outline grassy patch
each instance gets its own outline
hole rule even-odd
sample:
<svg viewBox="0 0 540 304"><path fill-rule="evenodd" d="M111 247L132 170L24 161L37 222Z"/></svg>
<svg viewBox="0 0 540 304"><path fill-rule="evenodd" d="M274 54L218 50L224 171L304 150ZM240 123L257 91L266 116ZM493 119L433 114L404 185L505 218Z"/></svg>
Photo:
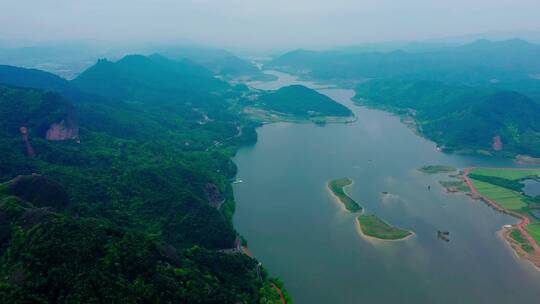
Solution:
<svg viewBox="0 0 540 304"><path fill-rule="evenodd" d="M526 228L529 233L536 241L536 242L540 244L540 224L538 221L537 223L529 224Z"/></svg>
<svg viewBox="0 0 540 304"><path fill-rule="evenodd" d="M506 209L513 210L519 210L523 208L527 207L524 196L518 192L509 189L473 179L474 186L475 186L480 194L496 202L501 206Z"/></svg>
<svg viewBox="0 0 540 304"><path fill-rule="evenodd" d="M520 230L516 229L512 229L512 230L510 233L510 237L518 243L519 243L522 249L527 252L533 252L534 250L530 243L523 235Z"/></svg>
<svg viewBox="0 0 540 304"><path fill-rule="evenodd" d="M524 170L516 170L500 168L475 168L471 173L475 175L481 175L485 176L501 178L515 181L525 179L529 177L536 177L540 176L540 169Z"/></svg>
<svg viewBox="0 0 540 304"><path fill-rule="evenodd" d="M522 189L524 185L522 184L517 180L512 180L510 179L493 176L481 175L476 174L472 173L474 174L469 174L469 177L476 180L492 184L498 186L502 187L518 192L522 192Z"/></svg>
<svg viewBox="0 0 540 304"><path fill-rule="evenodd" d="M428 174L447 173L453 172L457 171L457 169L453 167L449 166L437 165L427 165L417 169L421 172Z"/></svg>
<svg viewBox="0 0 540 304"><path fill-rule="evenodd" d="M449 191L452 192L463 192L467 193L471 191L470 190L467 184L462 180L458 180L456 181L439 181L439 183Z"/></svg>
<svg viewBox="0 0 540 304"><path fill-rule="evenodd" d="M341 179L336 179L329 182L328 185L329 189L336 195L339 200L345 207L348 211L353 213L361 211L362 207L345 193L344 187L348 186L352 184L352 180L348 178L339 178Z"/></svg>
<svg viewBox="0 0 540 304"><path fill-rule="evenodd" d="M392 226L387 223L374 215L360 215L357 219L360 225L362 231L365 235L385 240L397 240L405 238L413 234L410 231Z"/></svg>

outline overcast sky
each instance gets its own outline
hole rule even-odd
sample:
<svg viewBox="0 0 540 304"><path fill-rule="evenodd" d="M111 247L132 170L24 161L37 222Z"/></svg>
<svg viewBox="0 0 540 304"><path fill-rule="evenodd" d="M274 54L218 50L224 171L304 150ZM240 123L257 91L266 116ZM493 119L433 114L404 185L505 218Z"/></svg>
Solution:
<svg viewBox="0 0 540 304"><path fill-rule="evenodd" d="M275 48L324 47L368 42L418 40L475 33L503 31L540 30L540 0L222 0L0 0L0 39L41 40L105 40L145 42L188 41L229 48Z"/></svg>

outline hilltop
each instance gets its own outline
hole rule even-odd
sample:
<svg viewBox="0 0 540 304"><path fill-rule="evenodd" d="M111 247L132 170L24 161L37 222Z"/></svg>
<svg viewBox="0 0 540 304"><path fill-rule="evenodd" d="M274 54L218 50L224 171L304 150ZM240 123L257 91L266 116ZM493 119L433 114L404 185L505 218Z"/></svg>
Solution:
<svg viewBox="0 0 540 304"><path fill-rule="evenodd" d="M212 73L203 67L187 60L174 61L158 55L149 56L135 55L129 55L115 62L102 59L73 80L73 84L85 92L89 92L108 97L134 101L142 99L177 98L188 93L208 92L228 88L227 83L217 79Z"/></svg>
<svg viewBox="0 0 540 304"><path fill-rule="evenodd" d="M307 87L300 85L290 85L262 95L258 98L258 102L265 108L282 113L303 117L330 116L351 116L352 112L348 108L333 100L327 96Z"/></svg>

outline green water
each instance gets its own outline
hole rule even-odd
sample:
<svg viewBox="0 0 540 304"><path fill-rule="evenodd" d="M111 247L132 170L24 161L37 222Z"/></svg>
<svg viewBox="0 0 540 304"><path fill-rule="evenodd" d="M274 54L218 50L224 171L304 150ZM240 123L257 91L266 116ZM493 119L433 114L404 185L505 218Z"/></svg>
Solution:
<svg viewBox="0 0 540 304"><path fill-rule="evenodd" d="M427 175L416 171L418 167L428 164L439 164L459 167L474 166L514 166L510 161L442 154L436 151L435 144L414 134L394 116L385 112L354 106L350 100L354 93L350 90L330 89L320 86L320 91L351 108L359 118L356 123L345 125L330 124L323 127L310 124L281 123L266 125L258 129L257 145L241 149L234 160L238 166L238 177L243 183L234 185L237 208L234 221L239 232L247 238L251 250L273 275L281 278L297 303L515 303L519 301L538 304L540 297L540 273L527 262L516 258L506 244L497 234L503 224L517 222L512 218L498 213L479 201L475 201L462 194L449 194L437 183L447 175ZM374 213L394 225L414 231L415 237L403 242L386 242L368 241L358 234L354 216L345 212L333 201L326 188L327 180L349 176L356 183L347 189L350 195L370 213ZM276 82L254 83L254 87L272 89L298 82L290 75L275 73L279 78ZM437 239L437 230L449 230L450 243Z"/></svg>

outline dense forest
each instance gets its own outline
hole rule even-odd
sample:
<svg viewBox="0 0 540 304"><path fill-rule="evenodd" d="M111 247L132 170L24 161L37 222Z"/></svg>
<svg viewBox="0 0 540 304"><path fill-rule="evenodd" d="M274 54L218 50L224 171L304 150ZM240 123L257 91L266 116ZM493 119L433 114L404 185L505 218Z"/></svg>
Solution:
<svg viewBox="0 0 540 304"><path fill-rule="evenodd" d="M356 99L365 104L375 107L383 108L413 117L416 121L418 130L427 137L435 141L440 146L448 150L457 150L476 149L509 155L522 154L540 157L540 104L528 97L515 91L505 91L492 88L484 88L455 85L446 85L439 82L425 81L371 80L358 86Z"/></svg>
<svg viewBox="0 0 540 304"><path fill-rule="evenodd" d="M255 260L239 251L240 238L231 223L234 204L230 182L236 170L231 158L239 146L254 143L256 139L255 125L231 109L241 96L237 88L217 79L205 68L187 60L173 61L160 56L128 56L116 62L101 60L71 82L45 72L4 66L0 69L0 128L0 220L0 298L6 303L270 303L280 300L263 270Z"/></svg>

